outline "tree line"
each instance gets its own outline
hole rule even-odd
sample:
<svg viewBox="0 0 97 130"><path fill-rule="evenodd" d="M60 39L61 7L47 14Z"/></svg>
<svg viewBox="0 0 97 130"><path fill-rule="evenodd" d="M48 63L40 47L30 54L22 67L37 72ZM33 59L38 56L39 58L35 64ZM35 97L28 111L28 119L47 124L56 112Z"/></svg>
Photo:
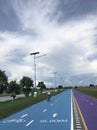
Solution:
<svg viewBox="0 0 97 130"><path fill-rule="evenodd" d="M23 76L21 80L17 83L16 80L13 80L9 82L8 79L8 77L5 73L5 71L0 70L0 94L3 94L5 92L13 95L11 96L14 96L15 95L23 92L25 95L25 96L29 96L29 92L30 94L32 91L32 95L33 93L34 92L36 88L34 88L34 82L31 78L27 76ZM37 87L40 89L41 93L43 89L46 89L46 86L42 80L40 83L39 81Z"/></svg>

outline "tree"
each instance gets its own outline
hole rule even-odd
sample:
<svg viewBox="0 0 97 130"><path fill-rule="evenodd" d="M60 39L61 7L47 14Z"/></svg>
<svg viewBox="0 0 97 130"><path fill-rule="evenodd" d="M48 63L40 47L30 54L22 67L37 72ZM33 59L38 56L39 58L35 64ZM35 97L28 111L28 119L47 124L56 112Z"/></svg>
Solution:
<svg viewBox="0 0 97 130"><path fill-rule="evenodd" d="M33 87L33 80L30 78L26 76L22 76L24 77L20 80L20 84L25 95L25 96L29 96L29 94L31 91L31 87Z"/></svg>
<svg viewBox="0 0 97 130"><path fill-rule="evenodd" d="M62 89L63 87L64 86L60 85L59 84L58 89Z"/></svg>
<svg viewBox="0 0 97 130"><path fill-rule="evenodd" d="M19 84L17 83L15 82L17 81L11 81L8 86L7 91L9 93L13 93L17 94L20 93L21 89Z"/></svg>
<svg viewBox="0 0 97 130"><path fill-rule="evenodd" d="M88 85L91 87L92 87L96 86L93 84Z"/></svg>
<svg viewBox="0 0 97 130"><path fill-rule="evenodd" d="M8 79L5 73L5 71L0 70L0 93L2 94L6 89L8 83Z"/></svg>
<svg viewBox="0 0 97 130"><path fill-rule="evenodd" d="M39 87L42 93L43 88L44 89L46 89L46 86L42 80L40 83L39 81L37 87Z"/></svg>

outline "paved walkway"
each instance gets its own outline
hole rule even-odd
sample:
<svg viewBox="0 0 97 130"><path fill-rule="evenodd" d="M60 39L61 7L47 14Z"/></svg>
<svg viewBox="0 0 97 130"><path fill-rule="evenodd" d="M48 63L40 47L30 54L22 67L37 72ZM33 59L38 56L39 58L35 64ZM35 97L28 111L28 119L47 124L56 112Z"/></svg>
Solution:
<svg viewBox="0 0 97 130"><path fill-rule="evenodd" d="M0 97L0 102L8 101L14 99L12 97L8 96L3 96L5 97ZM18 98L25 97L25 95L23 94L18 94L20 95L16 95L16 100Z"/></svg>

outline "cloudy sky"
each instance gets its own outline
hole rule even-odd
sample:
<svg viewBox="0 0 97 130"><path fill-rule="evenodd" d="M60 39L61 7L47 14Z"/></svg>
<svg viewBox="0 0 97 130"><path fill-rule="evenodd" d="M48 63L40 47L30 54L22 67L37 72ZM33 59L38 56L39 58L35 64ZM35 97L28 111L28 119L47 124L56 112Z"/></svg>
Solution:
<svg viewBox="0 0 97 130"><path fill-rule="evenodd" d="M69 85L87 85L91 83L97 84L97 0L0 0L0 69L5 71L8 76L9 80L15 80L19 81L23 76L30 76L34 81L34 57L29 54L32 52L41 52L36 55L41 57L36 58L36 65L37 81L44 81L48 87L55 86L55 75L56 77L56 84ZM45 56L40 56L45 54Z"/></svg>

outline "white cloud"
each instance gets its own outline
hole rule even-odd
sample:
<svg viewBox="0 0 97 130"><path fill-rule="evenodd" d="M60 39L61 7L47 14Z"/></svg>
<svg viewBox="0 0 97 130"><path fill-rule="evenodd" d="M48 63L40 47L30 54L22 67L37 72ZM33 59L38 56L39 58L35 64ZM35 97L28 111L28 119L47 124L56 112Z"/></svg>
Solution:
<svg viewBox="0 0 97 130"><path fill-rule="evenodd" d="M10 80L15 79L19 79L24 75L28 75L32 77L33 77L33 56L29 56L30 52L39 51L41 55L42 54L47 53L47 55L38 59L37 60L37 79L39 79L47 77L51 77L53 72L56 71L63 74L64 75L70 76L79 74L92 73L97 73L97 69L96 64L97 64L97 60L89 61L88 58L95 54L97 50L95 47L95 36L96 32L95 28L96 26L97 20L94 15L88 15L86 18L84 17L78 20L74 20L66 22L65 21L62 25L56 21L56 19L52 20L51 22L50 17L55 11L58 3L51 0L46 3L44 0L41 4L41 0L37 0L34 4L33 0L28 2L27 5L22 2L16 0L13 4L17 15L19 18L21 22L23 31L27 33L23 33L25 34L19 32L15 33L5 32L0 32L0 45L0 53L1 51L0 60L1 64L0 67L7 71L11 72L11 77L9 77ZM33 35L33 32L35 32L35 35ZM58 14L58 18L60 14ZM51 84L50 82L47 84Z"/></svg>

